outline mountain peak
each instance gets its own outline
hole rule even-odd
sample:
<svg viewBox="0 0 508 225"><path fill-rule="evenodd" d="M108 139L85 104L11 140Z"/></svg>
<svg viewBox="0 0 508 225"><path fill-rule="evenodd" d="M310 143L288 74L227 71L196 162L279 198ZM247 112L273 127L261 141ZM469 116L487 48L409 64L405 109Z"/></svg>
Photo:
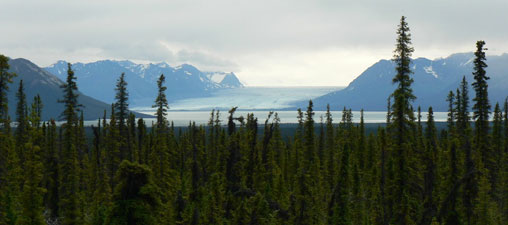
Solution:
<svg viewBox="0 0 508 225"><path fill-rule="evenodd" d="M170 67L169 64L168 64L165 62L158 62L160 63L156 63L155 65L162 68L166 68Z"/></svg>
<svg viewBox="0 0 508 225"><path fill-rule="evenodd" d="M201 97L208 96L212 92L219 89L241 87L243 86L233 73L227 78L227 82L222 79L218 81L209 77L197 68L189 64L183 64L174 68L165 62L153 62L145 64L139 64L126 60L121 61L109 60L99 60L101 61L86 63L73 63L74 70L80 90L93 97L105 102L113 102L115 94L114 91L116 82L121 73L125 73L130 97L130 104L133 106L148 106L155 99L157 80L161 74L165 75L166 81L168 101L192 97ZM67 70L67 65L62 63L57 63L45 68L49 72L54 74L61 79L65 78ZM99 78L102 82L96 82Z"/></svg>
<svg viewBox="0 0 508 225"><path fill-rule="evenodd" d="M184 63L185 64L182 64L178 66L175 67L175 70L197 70L197 68L192 65Z"/></svg>

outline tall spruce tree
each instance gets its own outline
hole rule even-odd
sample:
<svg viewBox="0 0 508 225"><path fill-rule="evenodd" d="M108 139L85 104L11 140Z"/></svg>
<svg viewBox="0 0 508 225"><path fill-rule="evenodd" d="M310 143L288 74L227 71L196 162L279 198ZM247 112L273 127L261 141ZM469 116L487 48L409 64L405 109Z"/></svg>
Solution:
<svg viewBox="0 0 508 225"><path fill-rule="evenodd" d="M391 112L391 124L393 132L394 155L397 166L397 173L395 179L397 184L396 189L394 194L396 203L395 214L392 219L392 223L397 224L407 224L412 222L412 212L410 200L411 192L408 186L411 176L408 167L408 159L411 155L411 141L410 135L413 125L414 117L411 102L416 98L413 94L411 87L413 80L410 76L412 72L410 67L411 61L411 55L414 50L411 46L411 35L405 16L401 18L397 33L396 47L393 60L395 64L396 74L393 79L393 83L398 85L392 95L394 99Z"/></svg>
<svg viewBox="0 0 508 225"><path fill-rule="evenodd" d="M165 75L161 74L157 82L158 92L157 99L156 97L155 104L151 107L156 108L156 112L157 124L158 130L163 129L163 127L168 125L167 124L166 119L167 111L169 108L168 103L165 92L167 88L164 85L165 79Z"/></svg>
<svg viewBox="0 0 508 225"><path fill-rule="evenodd" d="M61 101L64 105L64 110L62 115L66 123L62 126L63 130L63 144L61 152L61 165L60 171L66 171L60 174L59 191L60 203L59 210L62 224L69 225L82 224L79 197L79 168L77 146L76 147L77 139L77 124L78 122L77 111L80 105L78 103L78 92L75 75L69 62L68 67L66 83L61 86L64 93L64 97Z"/></svg>
<svg viewBox="0 0 508 225"><path fill-rule="evenodd" d="M489 114L491 108L488 97L488 86L487 81L489 78L486 74L485 68L487 68L485 52L486 48L484 48L485 42L483 41L477 41L474 61L473 76L475 81L472 85L475 91L475 96L473 99L474 103L473 108L473 118L475 121L475 142L476 150L480 153L483 164L489 168L491 164L489 139Z"/></svg>
<svg viewBox="0 0 508 225"><path fill-rule="evenodd" d="M424 196L423 208L423 215L420 224L431 224L432 220L436 217L437 212L436 199L437 173L437 168L436 164L438 151L438 147L436 129L434 120L433 110L431 106L428 111L428 117L425 135L426 143L426 147L424 155L423 160L425 164L424 168L424 188L423 192Z"/></svg>
<svg viewBox="0 0 508 225"><path fill-rule="evenodd" d="M155 182L160 190L164 190L161 199L163 204L162 208L165 210L160 214L159 219L164 220L172 219L171 213L174 199L173 198L174 192L173 187L175 186L172 182L175 178L170 164L171 162L171 156L172 152L169 145L170 141L170 136L168 130L168 123L166 118L167 112L169 108L165 93L166 87L164 86L165 78L163 74L161 74L157 82L158 90L158 94L155 103L152 107L156 108L156 119L157 117L156 125L153 129L155 130L155 134L153 138L153 145L151 146L149 158L149 164L154 175L156 178Z"/></svg>
<svg viewBox="0 0 508 225"><path fill-rule="evenodd" d="M17 101L16 114L16 119L17 125L15 133L16 141L16 149L17 153L22 165L24 165L24 150L25 144L29 137L28 130L29 130L27 106L26 97L24 90L23 84L23 80L20 80L19 86L18 90L16 94Z"/></svg>
<svg viewBox="0 0 508 225"><path fill-rule="evenodd" d="M127 121L129 111L128 110L129 103L128 102L128 98L129 94L127 90L127 83L125 80L125 73L122 73L118 79L117 82L115 90L116 92L115 99L116 101L114 105L116 113L116 116L118 120L118 124L120 129L120 133L122 133L123 129L125 129L126 123L126 119Z"/></svg>
<svg viewBox="0 0 508 225"><path fill-rule="evenodd" d="M125 80L125 73L122 73L118 79L115 90L116 92L115 99L116 101L114 105L116 116L118 123L118 127L120 136L120 161L124 159L128 159L128 160L132 161L132 152L125 152L128 151L127 145L130 139L126 124L126 120L128 119L128 112L129 114L128 107L129 106L128 99L127 83Z"/></svg>
<svg viewBox="0 0 508 225"><path fill-rule="evenodd" d="M464 156L464 172L462 190L462 210L461 215L465 224L474 224L474 218L473 214L474 210L474 204L478 191L477 170L475 167L475 162L473 159L473 148L471 142L472 129L470 125L469 106L469 85L464 75L459 88L457 89L456 100L457 122L457 132L460 148L460 152L463 152Z"/></svg>

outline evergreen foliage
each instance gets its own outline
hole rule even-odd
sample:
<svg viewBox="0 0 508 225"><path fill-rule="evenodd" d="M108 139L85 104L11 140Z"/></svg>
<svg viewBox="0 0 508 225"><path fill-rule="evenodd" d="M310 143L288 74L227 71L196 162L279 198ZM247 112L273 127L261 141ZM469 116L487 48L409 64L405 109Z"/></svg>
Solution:
<svg viewBox="0 0 508 225"><path fill-rule="evenodd" d="M169 109L168 103L165 92L167 88L164 86L165 78L163 74L161 74L157 82L158 94L155 103L155 104L151 107L156 108L157 126L160 130L161 129L165 126L167 126L166 121L167 110Z"/></svg>
<svg viewBox="0 0 508 225"><path fill-rule="evenodd" d="M151 171L148 167L137 163L131 163L127 161L123 161L119 166L119 169L116 178L119 182L115 190L112 208L106 224L117 225L115 224L128 225L147 225L156 224L156 213L160 204L160 200L158 196L159 192L154 184Z"/></svg>
<svg viewBox="0 0 508 225"><path fill-rule="evenodd" d="M64 103L64 111L62 114L65 120L65 124L63 125L62 146L59 163L61 173L59 173L60 177L59 188L59 217L61 218L62 224L67 225L82 224L81 217L79 193L79 173L77 130L78 119L77 114L78 106L79 108L78 101L77 86L75 81L75 77L70 64L68 65L67 82L61 87L64 92L64 99L59 102Z"/></svg>
<svg viewBox="0 0 508 225"><path fill-rule="evenodd" d="M17 75L8 71L10 67L8 63L9 59L5 56L0 54L0 123L4 123L7 119L8 115L8 104L7 94L9 90L9 84L12 83L12 79ZM1 125L3 126L3 124L0 124Z"/></svg>
<svg viewBox="0 0 508 225"><path fill-rule="evenodd" d="M402 17L397 31L397 39L395 53L393 60L396 65L396 74L392 82L398 86L392 94L394 100L391 111L391 128L393 131L393 137L394 159L396 164L395 177L396 187L393 191L392 189L396 204L394 212L396 213L392 219L392 223L397 224L406 224L411 223L415 214L411 201L413 201L412 196L412 192L409 188L413 175L409 166L409 157L412 157L411 133L413 129L415 120L411 103L416 97L413 95L411 87L413 80L410 76L412 72L410 67L411 61L411 55L414 50L411 46L411 36L409 28L404 16Z"/></svg>
<svg viewBox="0 0 508 225"><path fill-rule="evenodd" d="M305 111L298 108L294 134L283 133L277 113L270 112L264 122L249 113L246 118L238 115L236 106L222 119L218 110L212 110L207 126L190 122L188 127L176 127L166 118L169 107L166 97L165 76L161 75L157 83L158 95L155 100L156 120L151 124L128 113L128 93L124 73L118 78L116 102L112 105L110 119L100 118L95 126L85 127L74 74L69 64L66 83L62 86L64 107L61 126L55 120L40 121L44 107L39 96L35 96L30 106L27 102L22 81L17 91L16 126L12 128L7 113L6 95L12 74L7 73L8 59L0 55L0 113L2 125L0 132L0 225L31 224L292 224L502 224L508 224L508 99L502 104L496 104L490 122L484 42L478 41L473 77L475 94L472 119L470 118L469 85L464 77L459 87L447 94L448 115L446 128L439 130L430 106L425 123L419 106L414 116L411 70L411 37L406 19L402 16L397 32L397 41L394 59L396 71L393 81L396 87L388 99L387 125L368 133L361 110L358 124L353 122L353 112L345 106L340 118L333 118L329 108L320 123L316 123L312 100Z"/></svg>

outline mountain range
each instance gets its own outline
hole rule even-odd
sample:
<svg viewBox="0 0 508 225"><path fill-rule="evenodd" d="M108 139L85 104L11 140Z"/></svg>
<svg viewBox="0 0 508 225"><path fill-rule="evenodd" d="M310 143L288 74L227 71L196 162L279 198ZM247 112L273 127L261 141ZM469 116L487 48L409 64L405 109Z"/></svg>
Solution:
<svg viewBox="0 0 508 225"><path fill-rule="evenodd" d="M128 86L130 106L151 106L156 94L156 80L160 74L166 75L167 97L171 101L187 98L211 96L215 91L244 87L234 73L218 72L202 72L193 66L185 64L174 68L165 63L138 64L128 61L120 61L104 60L86 64L80 63L72 64L77 76L78 88L80 92L79 102L85 106L84 116L87 121L102 117L104 110L109 111L114 98L116 81L121 73L125 71ZM457 89L464 75L471 86L473 79L472 73L474 53L457 53L444 58L432 60L424 58L419 58L412 60L411 67L413 71L412 77L415 81L412 85L413 92L417 99L412 103L415 108L421 106L424 112L431 105L435 111L447 111L446 98L449 92ZM325 110L328 102L333 110L340 110L345 107L355 110L382 111L386 110L388 96L392 93L396 86L392 82L395 72L395 64L390 60L380 60L368 68L345 88L313 99L315 110ZM8 97L9 101L10 116L14 119L14 115L16 99L15 94L20 80L23 79L28 102L29 104L36 94L40 94L44 103L43 119L58 118L64 106L56 101L62 97L61 85L66 76L67 70L67 62L60 61L46 68L41 68L26 59L10 59L10 71L18 74L11 86ZM487 72L489 88L489 96L492 107L498 102L503 102L508 95L508 54L493 56L487 56ZM308 101L289 103L295 107L285 108L291 110L298 107L305 108ZM474 99L474 91L470 88L470 99ZM137 117L150 117L138 113Z"/></svg>
<svg viewBox="0 0 508 225"><path fill-rule="evenodd" d="M411 75L414 80L412 85L413 93L417 98L413 103L414 108L421 106L423 111L427 111L428 107L432 106L435 111L448 111L446 100L449 91L455 91L458 87L464 75L470 86L474 80L472 74L474 57L473 53L457 53L449 56L449 57L432 60L424 58L419 58L412 60L411 68L414 73ZM371 66L362 73L345 88L314 99L313 102L316 110L325 110L328 103L333 110L340 110L344 107L350 108L354 110L358 110L362 109L370 111L386 111L387 105L387 99L397 86L392 83L395 72L395 65L393 61L389 60L381 60ZM493 108L497 102L503 103L508 94L508 54L504 54L495 56L487 56L487 76L489 76L488 84L489 98ZM307 102L299 102L294 105L302 108L306 107ZM474 96L474 92L471 87L469 91L471 101Z"/></svg>
<svg viewBox="0 0 508 225"><path fill-rule="evenodd" d="M128 61L103 60L89 63L77 63L71 64L77 78L77 83L80 90L94 98L109 103L114 102L115 90L116 81L122 73L125 73L125 78L128 84L129 100L131 107L147 107L151 106L157 95L157 80L161 74L164 74L166 80L165 85L167 88L166 94L169 102L185 98L200 97L205 97L210 95L214 91L227 88L240 88L244 86L239 80L234 73L218 72L202 72L192 65L184 64L173 68L164 62L160 63L138 64ZM67 72L67 61L59 61L54 64L44 69L61 79L65 79Z"/></svg>
<svg viewBox="0 0 508 225"><path fill-rule="evenodd" d="M48 120L52 118L58 120L64 109L64 105L62 103L58 103L58 100L62 99L63 93L60 87L64 82L57 77L36 65L28 60L21 58L16 59L10 59L9 62L10 67L9 72L13 72L18 75L13 79L13 83L9 85L8 99L9 115L13 121L15 118L15 111L17 102L16 95L19 86L20 80L23 80L24 88L28 104L31 104L34 97L38 94L40 95L43 105L42 120ZM111 107L111 105L95 99L79 92L78 102L84 106L83 114L85 120L94 120L100 118L104 115L104 110L106 110L108 118ZM148 115L132 112L138 117L154 117ZM79 85L77 90L80 90Z"/></svg>

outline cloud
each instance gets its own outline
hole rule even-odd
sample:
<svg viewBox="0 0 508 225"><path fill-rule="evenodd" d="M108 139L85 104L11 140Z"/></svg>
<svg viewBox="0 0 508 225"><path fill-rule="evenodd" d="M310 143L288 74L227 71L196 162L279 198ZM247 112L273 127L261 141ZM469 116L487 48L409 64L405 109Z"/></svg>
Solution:
<svg viewBox="0 0 508 225"><path fill-rule="evenodd" d="M225 59L220 56L216 55L209 51L204 49L196 49L190 46L185 45L180 43L169 43L165 41L159 41L159 43L166 51L171 57L163 59L171 64L192 64L198 67L203 70L210 71L237 71L238 69L237 64L229 60Z"/></svg>
<svg viewBox="0 0 508 225"><path fill-rule="evenodd" d="M456 52L473 51L476 40L485 39L491 55L508 52L508 30L503 28L507 20L508 2L504 0L476 1L440 0L418 1L393 0L387 1L304 0L256 1L230 0L180 0L168 1L156 0L140 1L128 0L48 1L30 0L19 1L5 0L0 3L0 53L15 57L24 57L44 66L61 59L72 61L88 61L102 59L127 59L145 61L166 61L171 64L191 63L201 69L233 71L250 83L271 85L273 81L285 85L345 85L377 59L391 57L394 46L397 23L402 15L407 16L413 37L416 57L443 57Z"/></svg>

